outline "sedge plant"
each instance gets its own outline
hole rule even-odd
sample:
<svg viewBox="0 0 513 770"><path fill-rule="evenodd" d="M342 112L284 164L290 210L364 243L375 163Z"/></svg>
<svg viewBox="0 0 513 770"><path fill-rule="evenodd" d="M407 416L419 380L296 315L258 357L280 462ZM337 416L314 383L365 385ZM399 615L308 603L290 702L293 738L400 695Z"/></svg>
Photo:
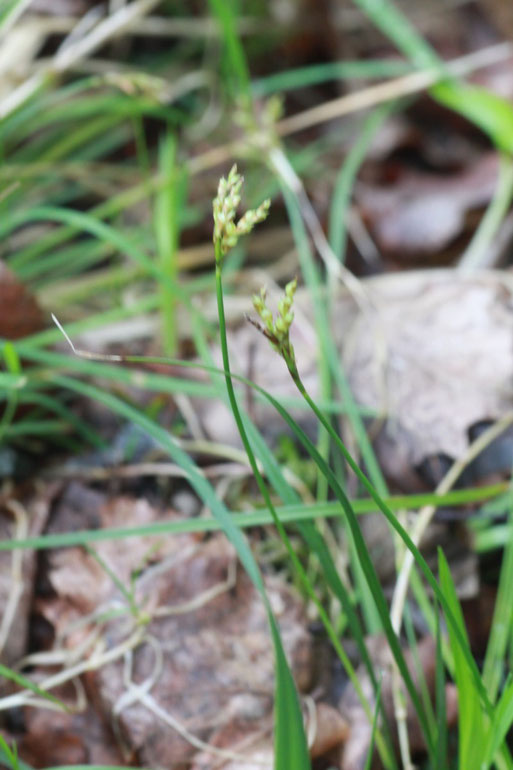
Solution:
<svg viewBox="0 0 513 770"><path fill-rule="evenodd" d="M220 180L217 196L213 202L216 287L222 357L227 391L232 412L258 487L280 537L285 546L292 565L305 591L315 605L329 637L352 682L370 721L373 719L371 708L363 692L359 681L325 609L318 598L315 589L293 547L272 501L268 487L260 471L237 400L231 374L225 320L222 277L223 260L228 251L236 245L239 237L250 232L256 224L266 218L270 203L267 199L257 209L249 210L236 222L237 209L239 205L243 180L234 165L227 177ZM287 334L293 319L292 304L297 281L293 281L287 287L285 296L280 304L280 315L275 325L265 306L265 294L261 295L261 310L266 323L267 335L280 354L285 355L287 364L300 382L293 349ZM280 685L280 672L277 666L275 767L290 767L290 741L282 721L294 714L297 724L302 725L295 692L288 686L288 694ZM329 551L307 523L299 530L324 564L330 582L340 596L353 628L357 622L355 615L343 593L340 581L330 560ZM394 767L393 755L382 733L378 732L376 742L379 751L387 766ZM289 414L269 395L269 400L296 433L306 438ZM274 620L271 614L270 618L277 663L282 659L281 643L274 633ZM361 644L362 656L368 665L368 670L376 689L379 689L365 645ZM396 652L403 662L402 672L407 679L409 674L399 647ZM323 459L312 446L315 453L313 457L317 463L323 463ZM415 689L410 679L410 694L415 697ZM361 632L357 627L355 637L361 641ZM283 706L288 700L287 717Z"/></svg>
<svg viewBox="0 0 513 770"><path fill-rule="evenodd" d="M271 202L267 199L256 210L248 210L240 220L235 221L243 181L234 165L227 178L220 179L217 196L213 203L216 289L220 329L221 348L228 396L238 430L260 490L270 510L274 510L268 490L260 472L248 438L238 406L230 371L222 286L222 265L226 253L237 244L239 237L250 232L257 223L265 219ZM274 646L276 663L275 768L287 767L308 768L310 764L300 705L293 679L286 659L277 625L266 595L262 592L268 615ZM289 546L289 552L293 559L297 560L277 516L274 521L282 530L281 534Z"/></svg>
<svg viewBox="0 0 513 770"><path fill-rule="evenodd" d="M282 523L277 515L265 482L259 470L237 402L230 369L223 298L222 273L223 260L228 250L236 245L239 237L251 231L255 224L263 220L267 215L269 204L267 200L256 209L248 211L235 223L243 180L234 165L226 179L222 178L219 184L218 194L213 204L214 218L214 240L216 267L216 284L223 364L230 404L240 435L260 491L295 569L308 593L315 603L330 638L343 662L346 658L325 610L319 602L307 576L292 546ZM390 646L423 726L427 741L429 741L429 730L422 706L396 636L391 628L386 601L349 502L324 460L303 434L312 455L329 482L334 488L348 516L354 541L370 588L377 603L381 619L389 639ZM283 358L298 390L326 429L328 423L306 391L299 375L289 333L293 318L292 305L297 283L296 278L286 288L284 297L281 301L278 316L275 321L265 302L265 290L255 299L254 304L264 323L263 332L274 348ZM289 424L293 422L288 414L273 399L273 404ZM389 762L394 761L382 743L381 748ZM360 687L356 684L358 694L368 709ZM281 733L277 724L277 737ZM330 433L335 431L330 427Z"/></svg>
<svg viewBox="0 0 513 770"><path fill-rule="evenodd" d="M282 358L299 393L333 441L346 462L413 555L418 566L433 590L444 611L454 645L464 662L477 699L482 702L483 713L493 721L493 708L470 651L455 608L439 585L415 544L355 461L333 427L307 391L300 376L290 332L294 317L293 304L297 283L295 278L286 287L275 318L267 305L265 288L252 301L263 325L255 324L269 341L272 347ZM343 661L343 652L329 621L291 544L273 505L268 489L258 467L237 401L230 368L223 300L222 267L225 254L235 246L240 236L248 233L267 216L269 205L267 200L256 209L248 211L236 222L237 209L239 205L242 179L234 166L226 179L221 179L214 205L214 240L216 271L216 285L223 365L230 405L245 449L260 491L293 565L305 588L314 601L330 638ZM270 396L270 401L303 444L320 469L341 505L347 520L350 536L368 587L373 597L393 658L418 717L429 754L433 757L439 752L439 739L433 732L433 726L407 666L398 636L391 622L388 605L350 502L331 468L309 439L298 427L284 408ZM277 758L280 746L279 697L277 697ZM384 750L387 767L395 759ZM378 733L377 742L383 753L382 735Z"/></svg>
<svg viewBox="0 0 513 770"><path fill-rule="evenodd" d="M255 225L267 217L270 201L266 200L256 209L247 211L236 223L237 210L240 203L243 180L234 164L226 179L221 177L217 196L213 203L216 290L223 366L230 407L258 487L280 537L285 546L292 565L306 593L316 606L319 616L336 651L343 664L368 716L372 721L372 712L350 661L341 644L335 629L291 543L283 524L275 509L269 490L260 470L237 400L231 374L224 307L222 272L224 258L230 249L235 247L240 237L251 232ZM274 619L271 612L269 616L277 664L276 703L275 768L292 767L291 745L305 763L309 761L304 751L300 751L302 723L297 696L293 687L291 675L280 670L285 661L280 639L276 631ZM309 545L324 563L328 581L340 597L353 629L357 623L356 615L343 591L340 579L337 575L328 550L309 522L303 522L299 529ZM281 305L285 325L292 320L290 313L296 284L292 282ZM382 734L378 732L376 739L378 750L388 766L393 766L393 756ZM364 645L360 645L372 680L374 673ZM282 414L296 432L301 431L286 412ZM299 732L291 744L290 729L295 729ZM268 394L268 400L282 413L277 402ZM356 629L355 638L362 640L361 631ZM288 352L293 357L293 351L291 347Z"/></svg>

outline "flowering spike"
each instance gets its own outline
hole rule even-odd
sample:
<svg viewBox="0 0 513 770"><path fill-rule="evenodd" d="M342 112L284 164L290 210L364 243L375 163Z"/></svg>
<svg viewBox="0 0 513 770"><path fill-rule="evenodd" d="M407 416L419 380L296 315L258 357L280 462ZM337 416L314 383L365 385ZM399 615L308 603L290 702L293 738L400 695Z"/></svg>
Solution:
<svg viewBox="0 0 513 770"><path fill-rule="evenodd" d="M222 177L219 182L217 195L213 202L214 229L213 236L214 243L219 246L220 255L223 256L236 245L240 236L249 233L257 223L261 222L267 217L270 205L270 200L265 200L257 209L249 210L235 223L237 209L240 204L243 178L237 171L235 163L231 169L227 178Z"/></svg>
<svg viewBox="0 0 513 770"><path fill-rule="evenodd" d="M270 199L265 199L256 210L248 210L239 221L237 225L237 231L239 235L248 234L256 224L266 219L270 206Z"/></svg>
<svg viewBox="0 0 513 770"><path fill-rule="evenodd" d="M265 328L259 327L269 340L272 346L284 359L292 375L297 377L294 348L290 340L290 329L294 318L294 314L292 309L294 297L297 286L297 278L285 286L285 293L278 303L278 313L275 320L266 303L266 289L261 287L260 294L253 297L253 305L264 324Z"/></svg>

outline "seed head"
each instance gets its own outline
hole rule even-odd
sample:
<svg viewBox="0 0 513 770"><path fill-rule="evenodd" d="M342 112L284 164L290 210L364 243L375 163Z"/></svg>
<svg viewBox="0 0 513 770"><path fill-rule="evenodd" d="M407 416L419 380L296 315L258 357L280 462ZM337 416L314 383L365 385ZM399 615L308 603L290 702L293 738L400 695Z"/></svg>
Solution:
<svg viewBox="0 0 513 770"><path fill-rule="evenodd" d="M265 200L257 209L249 210L235 224L235 219L241 199L240 194L244 178L237 172L236 164L231 169L226 180L223 176L219 182L217 195L213 202L214 231L213 236L214 243L219 244L221 253L223 256L236 245L240 236L250 233L254 226L267 217L270 205L270 200Z"/></svg>

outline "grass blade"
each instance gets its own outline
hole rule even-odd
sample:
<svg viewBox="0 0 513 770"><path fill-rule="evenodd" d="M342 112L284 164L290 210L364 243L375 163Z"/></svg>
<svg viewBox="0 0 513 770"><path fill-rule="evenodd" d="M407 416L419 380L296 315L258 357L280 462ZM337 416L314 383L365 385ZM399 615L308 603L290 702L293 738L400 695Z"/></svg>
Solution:
<svg viewBox="0 0 513 770"><path fill-rule="evenodd" d="M435 699L437 730L437 738L435 762L435 766L436 770L446 770L448 764L447 759L448 738L446 712L445 683L445 672L443 656L440 623L440 616L438 611L435 612L436 624L436 632L435 636L436 646L435 689Z"/></svg>
<svg viewBox="0 0 513 770"><path fill-rule="evenodd" d="M161 524L130 528L108 528L100 530L85 530L53 535L45 535L19 540L8 540L0 541L0 552L31 548L40 550L129 537L163 534L181 534L189 532L213 532L221 529L217 518L206 518L184 519ZM285 524L330 517L335 518L343 515L339 502L330 502L321 506L316 503L312 505L293 505L276 508L279 519ZM273 524L272 514L265 509L259 509L253 512L231 513L232 518L237 527L245 529ZM384 501L391 510L413 509L423 507L423 496L388 498ZM372 499L358 499L350 502L356 515L376 511L377 507ZM453 504L458 501L454 496L445 497L435 500L438 505L448 502ZM489 494L494 492L494 487L479 490Z"/></svg>
<svg viewBox="0 0 513 770"><path fill-rule="evenodd" d="M176 139L169 131L161 140L159 151L159 163L161 175L170 181L157 192L155 211L155 221L160 267L170 282L178 288L177 279L177 252L180 230L179 213L183 207L185 188L184 184L185 178L178 167L176 161ZM162 324L162 336L164 353L169 356L175 355L177 346L176 306L177 300L176 293L171 291L165 284L160 284L160 301Z"/></svg>
<svg viewBox="0 0 513 770"><path fill-rule="evenodd" d="M448 564L443 552L439 548L439 564L440 584L455 621L459 630L459 639L455 638L453 624L448 624L450 646L454 663L454 677L458 690L459 760L459 768L463 770L471 767L482 768L482 764L485 745L485 728L486 718L482 709L479 694L476 690L475 681L468 665L468 655L463 654L462 640L467 654L471 654L463 616Z"/></svg>
<svg viewBox="0 0 513 770"><path fill-rule="evenodd" d="M237 34L236 28L238 5L237 0L209 0L209 4L212 14L217 20L220 28L225 51L225 81L231 85L231 95L233 99L243 98L247 107L251 104L251 95L249 71L244 49Z"/></svg>
<svg viewBox="0 0 513 770"><path fill-rule="evenodd" d="M492 763L501 745L505 740L510 730L513 723L513 678L510 674L504 688L493 715L492 723L489 729L484 761L483 768L488 768Z"/></svg>
<svg viewBox="0 0 513 770"><path fill-rule="evenodd" d="M504 673L505 663L505 657L513 626L513 604L511 600L511 587L513 583L513 513L509 512L508 533L501 569L493 618L483 666L483 680L491 701L495 702Z"/></svg>
<svg viewBox="0 0 513 770"><path fill-rule="evenodd" d="M0 675L6 679L13 682L19 686L33 693L57 706L64 711L68 711L67 706L50 693L42 689L29 679L23 675L1 664L0 665Z"/></svg>

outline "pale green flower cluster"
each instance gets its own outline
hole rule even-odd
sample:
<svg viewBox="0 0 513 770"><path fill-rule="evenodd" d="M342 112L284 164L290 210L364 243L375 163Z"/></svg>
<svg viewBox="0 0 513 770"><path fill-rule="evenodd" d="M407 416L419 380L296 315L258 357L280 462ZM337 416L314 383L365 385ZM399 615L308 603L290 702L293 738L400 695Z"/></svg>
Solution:
<svg viewBox="0 0 513 770"><path fill-rule="evenodd" d="M241 150L245 155L261 160L263 153L266 157L271 150L279 144L279 139L276 129L276 125L284 113L282 96L273 95L256 109L248 109L246 104L241 104L234 116L234 120L243 129L244 137Z"/></svg>
<svg viewBox="0 0 513 770"><path fill-rule="evenodd" d="M294 318L293 307L294 296L297 288L297 278L287 284L284 295L280 300L278 306L278 313L275 319L266 304L266 289L262 288L259 295L253 296L253 304L265 327L262 331L269 340L271 344L285 359L289 368L295 365L295 358L294 349L289 336L291 326Z"/></svg>
<svg viewBox="0 0 513 770"><path fill-rule="evenodd" d="M249 210L235 223L236 214L241 198L240 193L243 182L243 178L237 171L235 164L230 171L226 180L223 176L219 183L217 196L213 202L214 233L213 238L215 244L219 244L221 255L225 254L237 244L239 237L249 233L257 223L263 221L267 217L270 205L270 200L265 200L257 209Z"/></svg>

